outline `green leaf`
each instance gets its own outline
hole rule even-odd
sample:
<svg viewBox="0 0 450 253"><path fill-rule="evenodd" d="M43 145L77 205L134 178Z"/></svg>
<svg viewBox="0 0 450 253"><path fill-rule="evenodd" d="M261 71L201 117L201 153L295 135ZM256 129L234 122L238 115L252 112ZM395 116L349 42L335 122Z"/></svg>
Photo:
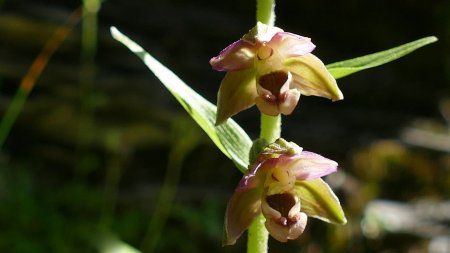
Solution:
<svg viewBox="0 0 450 253"><path fill-rule="evenodd" d="M230 119L226 122L219 126L215 127L216 111L216 106L211 103L193 90L170 70L155 59L140 46L117 30L115 27L111 27L111 33L114 38L126 46L142 60L146 65L172 94L198 124L207 134L219 149L229 158L234 162L239 169L243 172L247 169L249 152L252 145L252 141L243 129L234 121Z"/></svg>
<svg viewBox="0 0 450 253"><path fill-rule="evenodd" d="M327 183L320 178L318 178L313 180L297 181L295 185L294 189L301 200L301 210L309 216L320 219L327 222L339 224L346 224L347 221L339 201L334 193Z"/></svg>
<svg viewBox="0 0 450 253"><path fill-rule="evenodd" d="M96 241L100 253L119 253L117 252L124 253L141 253L141 251L139 251L123 241L119 239L114 235L107 233L100 233L99 237Z"/></svg>
<svg viewBox="0 0 450 253"><path fill-rule="evenodd" d="M408 43L402 45L391 49L355 58L326 65L327 68L334 78L338 79L357 72L370 68L376 67L397 59L402 57L414 51L419 48L429 44L437 41L438 40L435 36L430 36Z"/></svg>

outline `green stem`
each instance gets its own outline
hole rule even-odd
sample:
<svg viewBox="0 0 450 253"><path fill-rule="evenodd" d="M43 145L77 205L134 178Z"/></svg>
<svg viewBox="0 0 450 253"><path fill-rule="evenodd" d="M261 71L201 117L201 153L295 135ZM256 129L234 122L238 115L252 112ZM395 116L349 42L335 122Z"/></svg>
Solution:
<svg viewBox="0 0 450 253"><path fill-rule="evenodd" d="M105 231L110 230L114 216L115 209L117 201L119 183L122 174L122 170L123 164L126 158L124 152L122 152L123 142L123 138L121 132L114 130L108 130L105 135L105 147L110 153L106 169L105 181L104 186L103 203L101 212L100 217L99 227Z"/></svg>
<svg viewBox="0 0 450 253"><path fill-rule="evenodd" d="M275 11L274 13L275 5L275 0L257 0L257 11L256 15L257 21L261 22L270 26L273 26L275 22Z"/></svg>
<svg viewBox="0 0 450 253"><path fill-rule="evenodd" d="M247 253L268 253L268 236L269 234L264 224L265 220L264 216L261 214L255 218L248 230ZM270 116L261 114L261 127L260 138L265 140L270 143L280 137L281 131L281 116ZM275 22L275 14L274 10L275 6L275 0L257 0L257 14L256 12L257 21L264 23L270 26L273 26Z"/></svg>
<svg viewBox="0 0 450 253"><path fill-rule="evenodd" d="M247 253L264 253L268 252L268 237L269 233L265 227L265 219L264 217L261 213L260 215L256 217L250 226L248 230Z"/></svg>
<svg viewBox="0 0 450 253"><path fill-rule="evenodd" d="M264 225L265 219L262 214L257 217L253 221L248 230L247 253L268 253L268 232ZM280 137L281 131L281 116L269 116L261 113L261 129L260 138L265 140L269 143L273 142Z"/></svg>
<svg viewBox="0 0 450 253"><path fill-rule="evenodd" d="M72 29L78 22L80 18L80 10L76 9L67 19L65 23L56 29L39 54L33 62L25 75L22 79L18 90L14 96L3 117L0 123L0 152L7 137L19 114L22 110L30 93L46 66L51 57L72 30ZM4 1L0 0L0 8Z"/></svg>
<svg viewBox="0 0 450 253"><path fill-rule="evenodd" d="M11 103L6 111L4 116L0 123L0 150L2 149L3 145L4 144L7 137L10 132L13 125L21 111L26 101L29 94L30 93L26 90L19 88L19 89L12 100Z"/></svg>
<svg viewBox="0 0 450 253"><path fill-rule="evenodd" d="M159 194L157 202L155 204L155 209L141 244L141 248L142 252L150 253L157 252L157 248L161 238L164 227L169 217L176 196L177 188L181 175L184 160L192 149L196 147L197 142L199 141L200 135L197 128L193 128L191 124L191 120L186 120L183 118L178 118L174 123L174 142L170 151L165 178Z"/></svg>
<svg viewBox="0 0 450 253"><path fill-rule="evenodd" d="M88 172L93 170L96 166L92 161L89 150L92 146L93 141L95 137L95 115L94 90L94 86L96 79L95 59L96 57L98 42L98 12L101 6L101 0L83 0L83 14L81 40L81 58L80 81L80 111L78 127L77 150L77 154L79 158L76 165L76 170L77 176L83 175Z"/></svg>
<svg viewBox="0 0 450 253"><path fill-rule="evenodd" d="M268 143L272 143L273 142L280 137L281 133L281 117L280 115L276 116L270 116L263 114L261 114L261 127L260 138L265 139Z"/></svg>

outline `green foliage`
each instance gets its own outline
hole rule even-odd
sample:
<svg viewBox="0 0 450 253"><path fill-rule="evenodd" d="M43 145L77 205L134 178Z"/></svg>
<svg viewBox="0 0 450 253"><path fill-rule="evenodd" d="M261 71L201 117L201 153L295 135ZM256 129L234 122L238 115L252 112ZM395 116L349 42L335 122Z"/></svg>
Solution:
<svg viewBox="0 0 450 253"><path fill-rule="evenodd" d="M376 67L392 61L402 57L424 46L437 41L438 40L435 36L430 36L408 43L402 45L391 49L367 55L355 58L334 63L326 65L327 68L330 72L336 79L341 78L360 71L370 68Z"/></svg>
<svg viewBox="0 0 450 253"><path fill-rule="evenodd" d="M137 44L121 33L114 27L110 29L114 38L126 46L140 58L165 86L198 124L202 128L221 151L234 162L241 171L245 171L247 167L249 153L252 143L251 139L239 125L231 119L219 126L215 126L216 112L216 106L205 99L193 90L170 70L160 63Z"/></svg>
<svg viewBox="0 0 450 253"><path fill-rule="evenodd" d="M82 241L83 252L95 252L90 241L96 228L98 218L94 215L99 209L101 201L101 195L93 189L77 183L67 183L58 187L40 184L30 169L41 170L39 166L23 163L24 164L7 167L3 166L0 172L0 184L3 189L0 198L0 226L8 228L0 230L0 248L5 249L9 252L65 252L69 253L78 251Z"/></svg>

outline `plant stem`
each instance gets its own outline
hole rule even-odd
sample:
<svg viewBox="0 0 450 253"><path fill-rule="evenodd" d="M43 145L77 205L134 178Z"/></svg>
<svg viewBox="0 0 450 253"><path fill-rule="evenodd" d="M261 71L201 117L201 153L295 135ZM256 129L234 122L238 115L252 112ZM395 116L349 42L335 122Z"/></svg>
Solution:
<svg viewBox="0 0 450 253"><path fill-rule="evenodd" d="M276 116L270 116L263 114L261 114L261 127L260 138L261 138L265 139L268 143L272 143L273 142L280 137L281 133L281 117L280 115Z"/></svg>
<svg viewBox="0 0 450 253"><path fill-rule="evenodd" d="M76 8L63 24L56 29L39 54L35 59L27 72L21 81L19 88L7 109L0 123L0 150L1 150L18 116L22 110L27 100L29 94L32 90L48 63L50 59L66 38L80 19L81 15L81 8ZM0 0L0 8L4 1Z"/></svg>
<svg viewBox="0 0 450 253"><path fill-rule="evenodd" d="M261 214L256 217L250 226L248 230L247 253L264 253L268 252L268 232L264 225L265 221L265 217ZM269 143L273 142L280 137L281 131L281 116L269 116L261 113L261 129L260 138L265 140Z"/></svg>
<svg viewBox="0 0 450 253"><path fill-rule="evenodd" d="M94 90L94 86L96 79L96 66L95 59L97 51L98 41L98 24L97 20L98 16L98 12L101 6L101 0L83 0L83 15L81 35L81 58L80 81L80 111L77 137L77 152L78 158L76 166L76 170L77 176L83 175L95 169L95 165L89 152L95 137L95 111Z"/></svg>
<svg viewBox="0 0 450 253"><path fill-rule="evenodd" d="M264 216L260 213L253 221L248 230L247 253L264 253L268 252L268 237L269 233L265 227L265 220Z"/></svg>
<svg viewBox="0 0 450 253"><path fill-rule="evenodd" d="M268 238L269 234L264 224L265 220L264 216L260 213L253 221L248 230L247 253L268 253ZM280 137L281 131L281 116L270 116L261 114L261 127L260 138L265 140L270 143ZM275 0L257 0L257 11L256 15L257 21L264 23L269 26L273 26L275 22L275 14L274 10L275 6Z"/></svg>
<svg viewBox="0 0 450 253"><path fill-rule="evenodd" d="M122 168L126 157L123 151L123 146L124 146L122 134L121 132L117 130L112 129L106 131L105 138L105 149L109 151L109 158L107 162L106 169L103 198L103 203L100 218L99 226L103 231L107 231L111 229L112 222L114 217L114 213L116 205L118 193L118 189L120 180L122 173Z"/></svg>
<svg viewBox="0 0 450 253"><path fill-rule="evenodd" d="M186 120L183 118L178 118L173 124L174 139L172 147L169 154L169 159L164 181L159 194L157 202L155 204L155 209L149 223L143 239L141 243L141 248L142 252L150 253L157 252L157 248L161 238L164 227L169 217L177 191L177 186L179 182L184 161L189 152L196 147L200 137L198 130L191 125L191 120Z"/></svg>
<svg viewBox="0 0 450 253"><path fill-rule="evenodd" d="M274 10L275 6L275 0L257 0L257 11L256 15L257 21L261 22L270 26L273 26L275 22L275 14Z"/></svg>

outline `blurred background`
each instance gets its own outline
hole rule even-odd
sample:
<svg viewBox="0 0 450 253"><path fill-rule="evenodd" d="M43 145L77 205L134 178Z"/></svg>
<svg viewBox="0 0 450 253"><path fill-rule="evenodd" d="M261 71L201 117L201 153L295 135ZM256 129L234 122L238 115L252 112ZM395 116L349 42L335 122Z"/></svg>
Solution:
<svg viewBox="0 0 450 253"><path fill-rule="evenodd" d="M138 58L111 37L109 27L115 26L142 46L214 104L223 73L212 71L207 61L227 45L241 37L255 24L255 1L167 0L163 1L115 0L0 0L0 157L0 250L4 252L190 252L245 252L246 236L241 237L236 246L221 247L223 217L227 201L242 175L214 145ZM449 253L450 246L450 2L446 0L364 1L323 1L278 1L276 25L286 30L312 38L317 47L315 52L326 64L390 48L430 35L438 36L439 41L394 62L337 80L346 100L334 103L322 98L304 97L291 117L284 119L283 138L339 162L340 171L326 178L341 200L349 222L346 226L331 225L312 219L300 239L282 244L270 238L270 252L412 252ZM234 117L253 139L258 137L259 113L253 108ZM84 15L80 20L80 8L84 5Z"/></svg>

